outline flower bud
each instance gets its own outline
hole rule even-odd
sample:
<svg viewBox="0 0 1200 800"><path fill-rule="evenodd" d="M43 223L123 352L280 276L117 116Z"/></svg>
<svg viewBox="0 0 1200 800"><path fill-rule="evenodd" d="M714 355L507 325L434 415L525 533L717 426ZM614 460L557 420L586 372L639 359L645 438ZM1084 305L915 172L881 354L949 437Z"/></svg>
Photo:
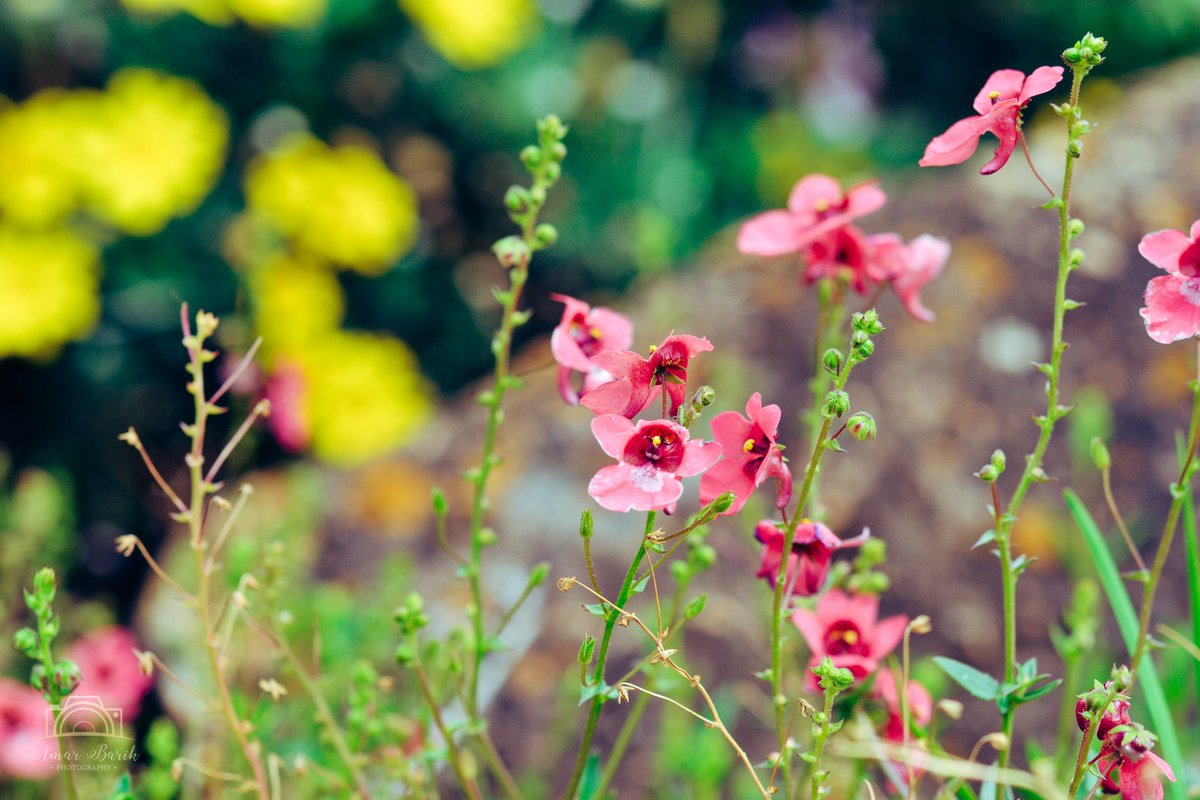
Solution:
<svg viewBox="0 0 1200 800"><path fill-rule="evenodd" d="M587 635L581 644L577 659L580 664L586 666L591 663L596 643L596 638Z"/></svg>
<svg viewBox="0 0 1200 800"><path fill-rule="evenodd" d="M991 464L986 464L974 475L982 481L986 483L992 483L996 481L1000 474L998 469Z"/></svg>
<svg viewBox="0 0 1200 800"><path fill-rule="evenodd" d="M536 226L534 233L535 245L537 249L542 249L552 245L557 241L558 235L557 227L547 223L543 223Z"/></svg>
<svg viewBox="0 0 1200 800"><path fill-rule="evenodd" d="M1078 237L1084 232L1085 226L1082 220L1073 217L1068 224L1068 236L1073 239Z"/></svg>
<svg viewBox="0 0 1200 800"><path fill-rule="evenodd" d="M590 539L593 534L594 528L593 518L590 510L584 509L581 514L579 529L579 535L585 540Z"/></svg>
<svg viewBox="0 0 1200 800"><path fill-rule="evenodd" d="M529 256L529 248L519 236L507 236L497 241L492 248L497 258L504 267L511 268L528 260Z"/></svg>
<svg viewBox="0 0 1200 800"><path fill-rule="evenodd" d="M858 361L865 360L873 354L875 346L872 340L867 339L854 345L853 354Z"/></svg>
<svg viewBox="0 0 1200 800"><path fill-rule="evenodd" d="M531 587L536 587L544 583L547 577L550 566L548 562L543 561L535 565L530 572L527 583Z"/></svg>
<svg viewBox="0 0 1200 800"><path fill-rule="evenodd" d="M853 673L848 669L837 667L829 656L825 656L817 666L812 668L812 672L818 677L819 686L824 690L839 693L848 689L854 684Z"/></svg>
<svg viewBox="0 0 1200 800"><path fill-rule="evenodd" d="M529 211L530 201L529 191L523 187L515 185L509 187L505 195L504 200L505 207L512 213L518 215L524 215Z"/></svg>
<svg viewBox="0 0 1200 800"><path fill-rule="evenodd" d="M35 656L38 646L38 638L36 633L30 628L22 628L14 633L12 640L12 644L15 650L23 655L32 658Z"/></svg>
<svg viewBox="0 0 1200 800"><path fill-rule="evenodd" d="M1111 465L1111 456L1103 440L1099 437L1093 437L1090 444L1090 452L1092 460L1097 469L1103 471L1109 469Z"/></svg>
<svg viewBox="0 0 1200 800"><path fill-rule="evenodd" d="M716 550L711 546L706 544L702 544L695 547L691 554L691 558L700 569L709 569L715 564L717 557Z"/></svg>
<svg viewBox="0 0 1200 800"><path fill-rule="evenodd" d="M1070 157L1079 158L1083 151L1083 144L1081 140L1077 139L1072 139L1068 142L1067 153Z"/></svg>
<svg viewBox="0 0 1200 800"><path fill-rule="evenodd" d="M718 496L712 503L712 510L718 514L722 514L731 507L736 499L736 495L733 492L727 491Z"/></svg>
<svg viewBox="0 0 1200 800"><path fill-rule="evenodd" d="M848 410L850 403L850 399L847 393L842 390L832 390L826 395L822 409L822 413L825 418L841 417Z"/></svg>
<svg viewBox="0 0 1200 800"><path fill-rule="evenodd" d="M877 428L876 423L872 416L866 412L857 412L849 418L847 425L847 431L858 441L864 441L874 439L877 433Z"/></svg>
<svg viewBox="0 0 1200 800"><path fill-rule="evenodd" d="M55 664L51 677L51 682L57 694L61 697L68 695L78 686L81 680L81 675L78 667L72 660L64 659Z"/></svg>
<svg viewBox="0 0 1200 800"><path fill-rule="evenodd" d="M995 449L990 460L990 465L996 468L997 472L1003 472L1006 466L1006 455L1003 450Z"/></svg>
<svg viewBox="0 0 1200 800"><path fill-rule="evenodd" d="M1082 56L1078 48L1074 47L1065 50L1062 54L1063 60L1070 64L1077 64L1082 60Z"/></svg>
<svg viewBox="0 0 1200 800"><path fill-rule="evenodd" d="M55 596L56 586L56 575L54 569L50 567L43 567L36 572L33 582L34 593L46 603L52 602Z"/></svg>
<svg viewBox="0 0 1200 800"><path fill-rule="evenodd" d="M845 357L839 350L831 348L825 351L822 360L824 369L830 374L835 377L839 375L845 362Z"/></svg>
<svg viewBox="0 0 1200 800"><path fill-rule="evenodd" d="M1132 674L1128 666L1122 665L1118 666L1114 666L1111 673L1111 680L1118 693L1123 693L1128 692L1132 684Z"/></svg>

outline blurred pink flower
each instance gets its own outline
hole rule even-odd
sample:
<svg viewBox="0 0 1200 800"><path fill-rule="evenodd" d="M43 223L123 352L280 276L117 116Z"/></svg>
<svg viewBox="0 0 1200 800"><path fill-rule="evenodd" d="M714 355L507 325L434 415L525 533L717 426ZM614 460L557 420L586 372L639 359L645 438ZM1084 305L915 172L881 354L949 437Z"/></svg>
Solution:
<svg viewBox="0 0 1200 800"><path fill-rule="evenodd" d="M8 678L0 677L0 777L9 776L25 779L44 779L54 774L57 761L47 754L56 748L52 739L46 738L47 728L47 717L50 707L41 694L29 686Z"/></svg>
<svg viewBox="0 0 1200 800"><path fill-rule="evenodd" d="M721 445L711 442L690 441L687 429L667 419L642 420L635 423L618 414L604 414L593 419L591 427L604 452L620 462L603 468L589 482L588 493L604 508L618 512L662 510L671 513L683 490L680 478L696 475L707 469L721 456Z"/></svg>
<svg viewBox="0 0 1200 800"><path fill-rule="evenodd" d="M871 256L868 262L867 273L871 280L878 282L888 282L909 314L919 320L926 322L932 321L935 315L921 303L920 292L924 285L935 279L943 270L950 253L950 245L946 240L926 234L921 235L906 244L897 234L879 234L867 238Z"/></svg>
<svg viewBox="0 0 1200 800"><path fill-rule="evenodd" d="M772 210L753 217L741 226L737 242L739 250L744 253L767 256L774 256L797 252L811 243L862 216L878 210L886 201L886 193L873 183L860 184L843 192L838 181L824 174L812 174L799 181L790 193L786 210Z"/></svg>
<svg viewBox="0 0 1200 800"><path fill-rule="evenodd" d="M265 384L265 396L272 406L267 421L268 427L281 447L288 452L297 453L306 449L311 440L311 430L305 410L307 384L302 369L295 363L282 362L275 367Z"/></svg>
<svg viewBox="0 0 1200 800"><path fill-rule="evenodd" d="M895 677L891 671L885 668L878 671L873 686L873 693L882 700L889 715L884 728L884 738L896 742L903 741L903 721ZM910 679L907 683L907 698L910 723L920 726L927 726L932 719L933 711L933 700L929 692L922 684Z"/></svg>
<svg viewBox="0 0 1200 800"><path fill-rule="evenodd" d="M810 690L818 691L817 678L810 670L828 655L837 667L849 669L857 680L861 680L875 671L880 663L899 643L909 619L903 615L896 615L878 621L878 597L874 595L851 595L833 588L820 599L815 610L798 609L792 613L793 624L798 628L812 653L806 677Z"/></svg>
<svg viewBox="0 0 1200 800"><path fill-rule="evenodd" d="M631 351L611 351L598 353L592 360L594 364L612 375L613 379L594 388L581 397L580 404L599 414L618 414L630 419L646 408L654 398L653 390L660 388L667 393L669 401L666 416L674 416L685 397L688 364L698 353L713 350L712 345L706 338L672 334L665 339L662 344L652 350L648 360Z"/></svg>
<svg viewBox="0 0 1200 800"><path fill-rule="evenodd" d="M817 594L823 587L831 566L833 553L839 549L858 546L869 537L869 530L865 528L860 535L848 540L842 540L822 523L803 519L797 526L788 560L786 584L791 586L791 594L797 596L811 596ZM755 537L763 546L760 555L760 568L756 577L765 578L773 589L779 574L783 548L786 537L785 532L771 521L762 521L756 526Z"/></svg>
<svg viewBox="0 0 1200 800"><path fill-rule="evenodd" d="M960 120L930 142L920 162L920 166L945 166L964 162L974 153L983 134L991 131L999 140L999 146L993 158L980 170L981 174L991 174L1003 167L1014 151L1020 136L1020 113L1032 97L1049 91L1062 80L1063 67L1042 66L1026 77L1022 72L1012 69L999 70L993 73L975 98L973 106L979 115Z"/></svg>
<svg viewBox="0 0 1200 800"><path fill-rule="evenodd" d="M844 277L862 295L870 290L869 264L873 254L871 240L876 237L868 237L856 226L847 224L815 240L803 249L805 265L804 279L808 284L827 277Z"/></svg>
<svg viewBox="0 0 1200 800"><path fill-rule="evenodd" d="M1136 759L1106 744L1097 760L1097 766L1102 777L1101 788L1104 793L1115 794L1120 791L1122 800L1162 800L1164 793L1161 780L1164 776L1172 782L1176 780L1172 769L1168 763L1148 749Z"/></svg>
<svg viewBox="0 0 1200 800"><path fill-rule="evenodd" d="M1200 335L1200 241L1200 219L1191 226L1190 235L1176 230L1161 230L1145 235L1138 246L1139 253L1157 267L1169 273L1150 280L1144 294L1145 307L1139 311L1145 322L1148 335L1157 342L1168 343Z"/></svg>
<svg viewBox="0 0 1200 800"><path fill-rule="evenodd" d="M627 317L604 307L593 308L583 301L562 294L550 294L551 298L566 305L561 320L551 335L551 350L558 365L558 390L568 404L577 405L582 395L613 378L609 373L592 362L592 357L602 352L616 350L626 350L631 346L633 326ZM579 390L571 387L571 379L577 372L583 376Z"/></svg>
<svg viewBox="0 0 1200 800"><path fill-rule="evenodd" d="M98 697L108 710L120 710L125 723L133 722L139 713L141 701L153 684L153 678L143 673L133 649L138 648L138 641L129 629L118 626L110 626L89 633L76 640L67 651L67 657L77 663L82 680L70 697Z"/></svg>
<svg viewBox="0 0 1200 800"><path fill-rule="evenodd" d="M756 392L749 399L746 405L746 417L733 410L716 415L711 422L713 439L722 446L723 458L703 475L700 486L700 502L707 504L725 491L733 491L736 500L725 513L733 514L740 510L756 488L773 476L777 481L776 508L784 508L790 499L792 488L792 477L777 443L777 434L781 411L778 405L763 406L761 394Z"/></svg>

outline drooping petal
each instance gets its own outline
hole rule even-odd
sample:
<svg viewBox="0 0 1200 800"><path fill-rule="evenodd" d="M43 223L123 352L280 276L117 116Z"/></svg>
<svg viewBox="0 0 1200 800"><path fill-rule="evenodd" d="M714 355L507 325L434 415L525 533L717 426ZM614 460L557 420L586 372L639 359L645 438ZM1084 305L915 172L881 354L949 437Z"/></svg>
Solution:
<svg viewBox="0 0 1200 800"><path fill-rule="evenodd" d="M1145 307L1139 311L1145 322L1147 333L1155 341L1166 344L1200 335L1200 287L1190 287L1191 282L1199 280L1195 278L1188 279L1177 275L1162 275L1149 281L1144 297Z"/></svg>
<svg viewBox="0 0 1200 800"><path fill-rule="evenodd" d="M733 492L736 500L724 514L731 515L739 512L755 489L755 483L746 473L739 461L726 458L710 466L701 478L699 497L701 503L706 504L725 492Z"/></svg>
<svg viewBox="0 0 1200 800"><path fill-rule="evenodd" d="M986 175L993 174L1005 165L1015 150L1019 134L1016 115L998 111L991 116L991 123L988 129L998 137L999 144L993 158L981 168L980 174Z"/></svg>
<svg viewBox="0 0 1200 800"><path fill-rule="evenodd" d="M986 117L971 117L960 120L952 125L942 134L930 141L919 164L921 167L936 166L945 166L962 163L971 157L977 148L981 136L989 130L989 123Z"/></svg>
<svg viewBox="0 0 1200 800"><path fill-rule="evenodd" d="M1061 81L1064 73L1064 68L1060 66L1044 66L1036 69L1026 78L1018 96L1019 103L1023 105L1032 97L1050 91Z"/></svg>
<svg viewBox="0 0 1200 800"><path fill-rule="evenodd" d="M1026 80L1025 74L1019 70L1011 69L1004 69L993 72L979 92L973 102L973 107L979 115L988 115L996 103L1006 100L1018 98Z"/></svg>

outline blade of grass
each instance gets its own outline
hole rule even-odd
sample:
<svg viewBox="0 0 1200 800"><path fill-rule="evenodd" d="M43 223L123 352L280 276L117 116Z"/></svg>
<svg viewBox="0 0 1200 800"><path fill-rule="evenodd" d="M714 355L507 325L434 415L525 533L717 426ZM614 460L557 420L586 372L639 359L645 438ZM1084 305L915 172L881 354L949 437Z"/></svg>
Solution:
<svg viewBox="0 0 1200 800"><path fill-rule="evenodd" d="M1102 534L1080 498L1072 490L1066 489L1064 495L1068 510L1084 539L1098 574L1099 579L1112 608L1127 649L1132 653L1139 628L1138 616ZM1173 720L1153 660L1146 658L1138 670L1138 680L1147 711L1151 719L1153 733L1158 735L1162 757L1171 765L1184 764ZM1165 787L1167 795L1174 800L1187 800L1187 791L1182 782L1166 782Z"/></svg>
<svg viewBox="0 0 1200 800"><path fill-rule="evenodd" d="M1189 604L1193 642L1200 642L1200 543L1198 543L1195 511L1193 498L1190 490L1184 502L1183 520L1187 567L1189 595ZM1195 661L1193 665L1195 686L1195 701L1200 707L1200 661Z"/></svg>

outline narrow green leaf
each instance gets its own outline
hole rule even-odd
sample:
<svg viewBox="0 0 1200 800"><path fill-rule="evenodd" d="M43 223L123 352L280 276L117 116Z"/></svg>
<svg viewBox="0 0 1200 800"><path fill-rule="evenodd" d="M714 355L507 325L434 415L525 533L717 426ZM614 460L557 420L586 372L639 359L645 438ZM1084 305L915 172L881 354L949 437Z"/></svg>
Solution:
<svg viewBox="0 0 1200 800"><path fill-rule="evenodd" d="M972 550L976 549L995 540L995 530L989 529L983 533L977 541L969 548Z"/></svg>
<svg viewBox="0 0 1200 800"><path fill-rule="evenodd" d="M998 698L1000 686L995 678L968 665L947 657L937 656L932 659L945 673L971 695L983 700L994 700Z"/></svg>
<svg viewBox="0 0 1200 800"><path fill-rule="evenodd" d="M1132 653L1139 628L1138 618L1103 536L1080 498L1071 489L1064 490L1064 498L1069 512L1084 538L1127 649ZM1138 680L1154 732L1158 735L1162 757L1170 764L1184 763L1173 720L1152 658L1147 657L1138 670ZM1186 787L1179 782L1168 782L1165 789L1172 800L1186 800L1187 794Z"/></svg>
<svg viewBox="0 0 1200 800"><path fill-rule="evenodd" d="M1192 641L1200 641L1200 545L1197 538L1197 528L1193 496L1189 496L1184 503L1183 512L1183 525L1187 563L1190 614L1192 625ZM1193 661L1196 700L1200 704L1200 661Z"/></svg>

